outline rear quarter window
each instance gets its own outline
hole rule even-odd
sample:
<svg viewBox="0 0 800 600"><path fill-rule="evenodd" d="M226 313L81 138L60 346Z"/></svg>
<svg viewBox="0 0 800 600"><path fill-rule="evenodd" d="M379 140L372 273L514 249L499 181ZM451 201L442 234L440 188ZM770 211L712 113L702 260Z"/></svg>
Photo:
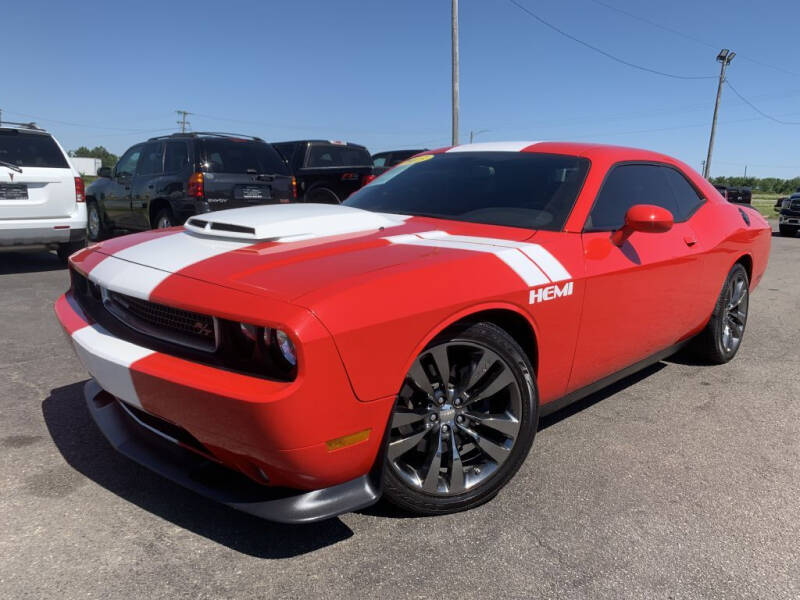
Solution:
<svg viewBox="0 0 800 600"><path fill-rule="evenodd" d="M307 161L305 166L309 168L344 167L373 166L372 158L366 148L354 146L331 144L313 144L310 148Z"/></svg>
<svg viewBox="0 0 800 600"><path fill-rule="evenodd" d="M206 139L203 143L205 158L203 169L207 172L242 174L246 173L261 174L273 174L288 175L287 165L272 145L266 143L246 140L218 139Z"/></svg>
<svg viewBox="0 0 800 600"><path fill-rule="evenodd" d="M0 160L23 167L62 168L70 168L65 156L51 136L37 133L27 133L14 130L0 130Z"/></svg>

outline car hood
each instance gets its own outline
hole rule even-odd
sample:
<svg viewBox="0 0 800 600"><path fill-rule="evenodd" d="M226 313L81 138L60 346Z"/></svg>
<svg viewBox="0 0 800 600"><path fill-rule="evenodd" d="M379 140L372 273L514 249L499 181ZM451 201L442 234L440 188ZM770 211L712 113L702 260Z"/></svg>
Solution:
<svg viewBox="0 0 800 600"><path fill-rule="evenodd" d="M436 219L377 213L340 205L286 204L213 212L190 218L184 227L116 238L95 247L96 251L126 262L145 266L164 274L174 274L237 289L264 294L300 305L311 305L314 297L330 295L368 280L380 281L392 273L425 268L433 264L443 269L448 261L466 260L486 252L506 252L534 234L529 230ZM479 250L475 252L451 252L454 250Z"/></svg>

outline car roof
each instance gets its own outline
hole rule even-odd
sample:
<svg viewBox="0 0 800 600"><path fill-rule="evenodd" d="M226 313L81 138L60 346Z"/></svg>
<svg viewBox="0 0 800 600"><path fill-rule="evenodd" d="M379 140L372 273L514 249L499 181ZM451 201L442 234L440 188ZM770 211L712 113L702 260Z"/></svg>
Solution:
<svg viewBox="0 0 800 600"><path fill-rule="evenodd" d="M672 163L679 162L670 156L644 149L604 144L577 142L547 141L511 141L509 142L486 142L444 147L429 151L433 153L449 152L490 151L514 151L534 153L559 154L573 155L587 158L591 160L601 158L612 161L639 160Z"/></svg>
<svg viewBox="0 0 800 600"><path fill-rule="evenodd" d="M244 134L221 132L211 132L200 131L196 132L191 132L175 133L161 136L151 137L147 141L163 140L170 139L187 139L212 138L231 139L248 140L260 142L265 142L262 138Z"/></svg>
<svg viewBox="0 0 800 600"><path fill-rule="evenodd" d="M361 148L366 148L365 146L356 143L336 140L312 139L307 139L303 140L290 140L275 142L272 144L301 144L305 143L316 144L318 143L323 144L330 144L344 146L349 146Z"/></svg>
<svg viewBox="0 0 800 600"><path fill-rule="evenodd" d="M34 123L20 123L5 121L4 120L0 126L0 130L10 130L32 134L47 135L51 135L49 132L39 127Z"/></svg>

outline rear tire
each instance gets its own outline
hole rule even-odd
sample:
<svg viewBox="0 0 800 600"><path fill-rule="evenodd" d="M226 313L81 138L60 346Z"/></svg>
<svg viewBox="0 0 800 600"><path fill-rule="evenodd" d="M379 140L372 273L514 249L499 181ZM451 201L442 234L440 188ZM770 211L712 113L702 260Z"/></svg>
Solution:
<svg viewBox="0 0 800 600"><path fill-rule="evenodd" d="M95 242L101 241L110 236L110 230L105 223L102 211L95 200L89 200L87 203L87 236L90 241Z"/></svg>
<svg viewBox="0 0 800 600"><path fill-rule="evenodd" d="M779 224L779 231L782 236L790 237L794 237L797 233L799 228L796 226L787 225Z"/></svg>
<svg viewBox="0 0 800 600"><path fill-rule="evenodd" d="M305 201L311 203L334 204L340 204L341 201L337 195L329 188L321 187L319 188L315 188L306 193L305 197Z"/></svg>
<svg viewBox="0 0 800 600"><path fill-rule="evenodd" d="M68 263L68 259L70 255L87 246L84 240L78 242L70 242L59 244L57 248L57 254L62 263L66 265Z"/></svg>
<svg viewBox="0 0 800 600"><path fill-rule="evenodd" d="M729 362L737 353L744 335L749 305L749 278L746 270L740 262L733 266L725 280L710 320L705 329L693 340L691 349L697 359L710 364L723 364Z"/></svg>
<svg viewBox="0 0 800 600"><path fill-rule="evenodd" d="M159 210L153 223L152 224L152 229L163 229L175 226L175 220L172 214L172 211L168 208L163 208Z"/></svg>
<svg viewBox="0 0 800 600"><path fill-rule="evenodd" d="M533 369L525 353L510 335L492 323L481 322L452 327L435 338L414 362L402 385L392 414L383 474L384 491L388 500L406 511L421 515L447 514L473 508L493 498L521 467L532 445L538 422L538 396Z"/></svg>

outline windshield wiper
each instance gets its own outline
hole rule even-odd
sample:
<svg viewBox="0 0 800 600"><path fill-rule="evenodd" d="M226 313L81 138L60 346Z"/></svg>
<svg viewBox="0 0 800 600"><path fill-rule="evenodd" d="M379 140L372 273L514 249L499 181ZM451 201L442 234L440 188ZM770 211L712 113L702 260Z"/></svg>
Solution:
<svg viewBox="0 0 800 600"><path fill-rule="evenodd" d="M0 161L0 165L6 167L15 171L19 173L23 172L22 168L15 164L1 160Z"/></svg>

